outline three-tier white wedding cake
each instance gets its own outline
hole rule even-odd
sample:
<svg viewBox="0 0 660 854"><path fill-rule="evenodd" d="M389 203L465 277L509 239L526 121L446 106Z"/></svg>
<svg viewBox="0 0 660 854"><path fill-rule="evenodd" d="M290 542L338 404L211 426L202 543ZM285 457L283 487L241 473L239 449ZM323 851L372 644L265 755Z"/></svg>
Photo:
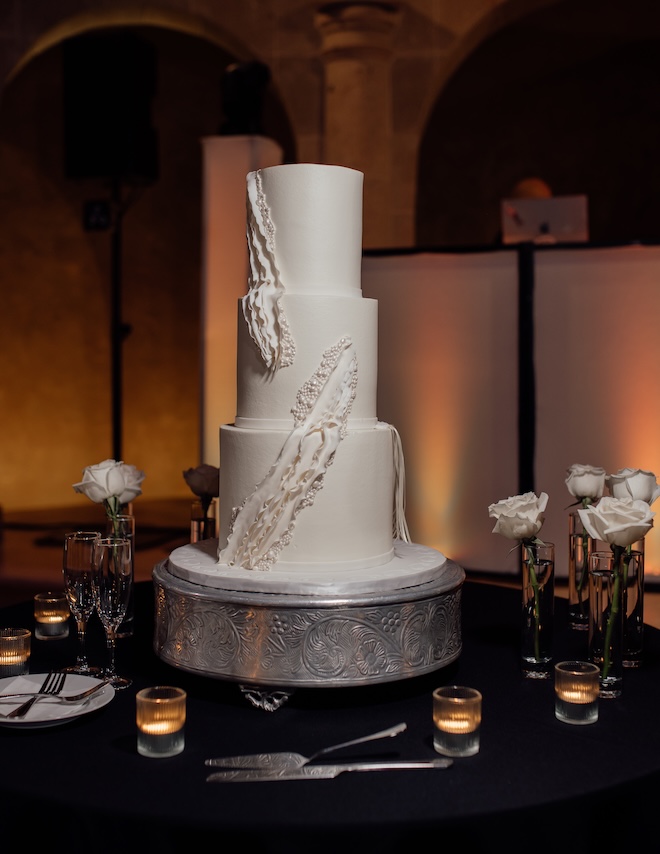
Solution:
<svg viewBox="0 0 660 854"><path fill-rule="evenodd" d="M361 289L363 173L352 169L330 165L298 164L266 168L247 175L247 234L250 264L248 290L238 306L237 409L234 424L220 426L220 538L178 548L169 556L169 573L193 584L220 589L302 594L380 592L423 584L437 578L447 560L439 551L410 542L403 510L405 485L402 447L395 428L377 419L378 341L378 301L363 298Z"/></svg>

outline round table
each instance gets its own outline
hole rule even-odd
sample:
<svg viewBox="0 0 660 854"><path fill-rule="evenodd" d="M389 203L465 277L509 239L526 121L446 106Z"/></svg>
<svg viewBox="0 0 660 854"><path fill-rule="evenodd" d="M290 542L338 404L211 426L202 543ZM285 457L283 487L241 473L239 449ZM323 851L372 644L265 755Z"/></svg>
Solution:
<svg viewBox="0 0 660 854"><path fill-rule="evenodd" d="M643 667L626 671L622 698L601 701L599 722L589 726L570 726L555 719L552 681L525 681L519 669L520 591L467 580L461 591L463 650L458 660L436 673L378 686L300 689L275 713L248 704L236 683L186 673L161 661L154 651L154 607L152 582L136 584L135 637L118 642L118 670L134 681L103 708L61 726L39 729L0 728L0 814L18 833L18 841L36 847L36 827L52 831L42 846L49 851L114 852L146 845L150 852L198 851L213 846L281 852L346 850L407 851L430 845L481 852L497 847L508 853L614 851L654 827L655 794L660 790L660 740L657 723L660 700L660 631L646 627ZM333 755L333 759L376 758L432 758L432 689L451 682L477 687L483 694L481 749L476 756L456 760L449 770L344 774L332 780L256 783L207 783L206 757L291 749L305 754L404 722L407 731L393 739L368 743ZM135 694L142 687L158 684L180 685L188 692L185 752L176 757L154 760L136 753ZM555 658L586 658L587 635L569 628L566 600L555 600ZM65 641L33 641L31 672L42 672L74 662L76 637L74 631ZM31 602L0 610L1 626L33 625ZM91 663L103 663L105 652L101 628L95 616L90 628L88 649Z"/></svg>

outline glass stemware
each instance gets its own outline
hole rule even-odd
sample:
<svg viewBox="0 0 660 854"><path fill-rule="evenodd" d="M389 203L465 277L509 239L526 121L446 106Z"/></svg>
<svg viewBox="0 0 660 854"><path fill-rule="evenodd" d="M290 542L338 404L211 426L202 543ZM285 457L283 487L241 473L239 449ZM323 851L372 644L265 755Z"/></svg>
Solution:
<svg viewBox="0 0 660 854"><path fill-rule="evenodd" d="M109 663L104 672L104 678L108 679L115 689L126 688L131 684L131 680L118 675L115 668L115 656L117 631L124 617L132 591L133 583L131 560L131 544L126 538L104 537L95 541L93 552L93 573L92 577L96 608L104 628L109 657Z"/></svg>
<svg viewBox="0 0 660 854"><path fill-rule="evenodd" d="M78 652L75 665L65 668L66 672L92 676L100 674L100 668L90 666L86 654L86 633L88 621L94 611L95 603L92 581L92 568L93 546L101 535L95 531L78 531L65 534L63 556L63 577L65 591L70 610L76 622L78 637Z"/></svg>

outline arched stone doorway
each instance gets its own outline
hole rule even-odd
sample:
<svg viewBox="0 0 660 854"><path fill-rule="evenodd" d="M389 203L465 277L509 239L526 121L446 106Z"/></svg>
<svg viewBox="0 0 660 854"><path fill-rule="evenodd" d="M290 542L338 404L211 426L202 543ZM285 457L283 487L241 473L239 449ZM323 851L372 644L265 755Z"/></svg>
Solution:
<svg viewBox="0 0 660 854"><path fill-rule="evenodd" d="M541 175L558 195L583 194L588 195L591 239L595 242L660 241L660 221L656 215L660 184L655 167L660 133L653 106L660 81L660 19L655 2L631 0L624 11L616 0L585 0L578 5L568 0L531 12L488 38L468 57L442 90L430 115L420 147L416 225L416 245L433 247L493 245L499 232L499 202L525 175Z"/></svg>
<svg viewBox="0 0 660 854"><path fill-rule="evenodd" d="M3 257L3 309L0 313L0 357L5 368L1 389L4 418L0 430L6 460L0 475L0 494L11 496L12 509L73 504L72 486L85 466L111 456L110 317L111 244L107 230L87 231L82 218L85 202L109 197L108 181L90 178L70 180L64 171L62 46L54 42L23 64L6 85L0 105L0 154L4 167L0 176L0 251ZM189 494L180 472L199 461L199 292L201 280L201 137L216 134L223 120L221 81L229 64L245 59L201 37L167 28L130 28L154 47L157 57L157 85L151 108L158 138L159 172L157 181L132 193L124 221L122 243L123 317L130 330L124 346L124 458L148 472L144 492L153 498ZM275 91L270 90L264 110L264 131L279 140L288 158L296 157L290 125Z"/></svg>

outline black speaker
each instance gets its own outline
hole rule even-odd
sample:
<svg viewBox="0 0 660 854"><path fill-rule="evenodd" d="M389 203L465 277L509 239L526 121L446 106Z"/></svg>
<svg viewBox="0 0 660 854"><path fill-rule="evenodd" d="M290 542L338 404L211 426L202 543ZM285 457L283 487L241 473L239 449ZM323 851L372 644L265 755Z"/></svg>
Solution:
<svg viewBox="0 0 660 854"><path fill-rule="evenodd" d="M151 105L156 89L156 53L154 47L130 31L105 31L72 38L63 42L64 151L66 177L74 179L89 178L110 178L141 185L153 183L158 177L157 135L152 125Z"/></svg>
<svg viewBox="0 0 660 854"><path fill-rule="evenodd" d="M263 134L262 112L266 89L271 79L270 70L266 64L255 61L229 65L222 79L222 104L225 117L219 131L221 135Z"/></svg>

